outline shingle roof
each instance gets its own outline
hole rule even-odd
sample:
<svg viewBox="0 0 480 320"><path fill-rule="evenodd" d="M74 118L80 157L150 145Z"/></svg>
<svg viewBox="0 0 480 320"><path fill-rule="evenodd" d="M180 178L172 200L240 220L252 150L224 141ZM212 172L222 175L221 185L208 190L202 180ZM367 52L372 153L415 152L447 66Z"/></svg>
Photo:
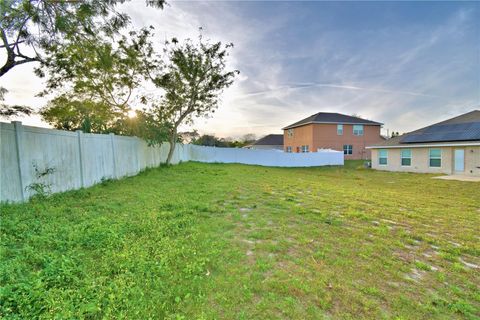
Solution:
<svg viewBox="0 0 480 320"><path fill-rule="evenodd" d="M410 145L420 143L451 142L457 142L480 141L480 110L474 110L464 114L423 128L392 138L380 143L375 144L375 146L385 146Z"/></svg>
<svg viewBox="0 0 480 320"><path fill-rule="evenodd" d="M349 124L355 124L376 125L382 125L382 123L364 119L358 117L346 115L338 113L319 112L297 122L283 128L284 130L304 125L311 123L326 123Z"/></svg>
<svg viewBox="0 0 480 320"><path fill-rule="evenodd" d="M283 145L283 141L284 137L282 134L270 134L254 142L253 145Z"/></svg>

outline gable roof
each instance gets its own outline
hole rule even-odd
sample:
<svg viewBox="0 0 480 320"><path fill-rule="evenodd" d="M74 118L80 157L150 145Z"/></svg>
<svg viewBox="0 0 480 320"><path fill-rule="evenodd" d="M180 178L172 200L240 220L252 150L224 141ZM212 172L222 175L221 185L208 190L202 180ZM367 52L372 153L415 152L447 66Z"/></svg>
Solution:
<svg viewBox="0 0 480 320"><path fill-rule="evenodd" d="M270 134L254 142L253 145L283 145L283 141L284 137L282 134Z"/></svg>
<svg viewBox="0 0 480 320"><path fill-rule="evenodd" d="M351 116L338 113L319 112L308 117L283 128L283 130L301 126L312 123L323 123L346 124L354 124L375 125L382 125L382 123L377 122L360 118L355 116Z"/></svg>
<svg viewBox="0 0 480 320"><path fill-rule="evenodd" d="M381 143L376 144L375 146L404 146L429 143L462 142L480 142L480 110L475 110L461 115L417 130L389 139Z"/></svg>

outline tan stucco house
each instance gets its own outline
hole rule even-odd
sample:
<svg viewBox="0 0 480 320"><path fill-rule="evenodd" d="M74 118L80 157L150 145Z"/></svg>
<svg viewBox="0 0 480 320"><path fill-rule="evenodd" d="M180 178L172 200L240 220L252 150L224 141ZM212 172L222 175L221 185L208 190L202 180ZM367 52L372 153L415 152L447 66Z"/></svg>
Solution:
<svg viewBox="0 0 480 320"><path fill-rule="evenodd" d="M319 149L331 149L343 152L345 159L370 159L370 150L366 149L366 145L373 145L381 142L385 140L380 133L382 123L347 115L336 113L319 112L297 122L283 128L284 132L283 139L283 147L285 152L315 152Z"/></svg>
<svg viewBox="0 0 480 320"><path fill-rule="evenodd" d="M427 173L460 174L474 176L480 176L480 110L475 110L470 112L442 122L378 143L367 147L372 151L372 168L380 170Z"/></svg>

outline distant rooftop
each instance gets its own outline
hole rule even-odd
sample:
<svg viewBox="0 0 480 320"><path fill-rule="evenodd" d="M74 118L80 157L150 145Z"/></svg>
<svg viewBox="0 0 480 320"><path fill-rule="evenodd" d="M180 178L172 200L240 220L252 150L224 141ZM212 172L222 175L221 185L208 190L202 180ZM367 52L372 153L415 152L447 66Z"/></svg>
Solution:
<svg viewBox="0 0 480 320"><path fill-rule="evenodd" d="M283 140L284 136L281 134L270 134L254 142L253 145L283 145Z"/></svg>
<svg viewBox="0 0 480 320"><path fill-rule="evenodd" d="M308 124L315 123L324 123L345 124L357 124L372 125L376 125L380 126L382 123L360 118L355 116L351 116L338 113L319 112L299 121L288 126L283 128L283 130L301 126Z"/></svg>
<svg viewBox="0 0 480 320"><path fill-rule="evenodd" d="M480 141L480 110L474 110L472 111L450 119L422 128L390 139L375 145L378 146L385 146L406 145L410 144L423 143L471 141Z"/></svg>

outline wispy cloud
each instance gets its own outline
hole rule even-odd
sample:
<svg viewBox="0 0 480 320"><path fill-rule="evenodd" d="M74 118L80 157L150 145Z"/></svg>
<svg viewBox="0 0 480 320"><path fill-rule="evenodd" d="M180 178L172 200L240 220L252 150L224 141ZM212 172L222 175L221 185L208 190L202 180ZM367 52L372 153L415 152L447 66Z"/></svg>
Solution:
<svg viewBox="0 0 480 320"><path fill-rule="evenodd" d="M134 26L155 25L159 43L174 36L181 38L195 38L201 25L205 37L235 44L229 66L242 71L232 87L225 91L221 104L214 117L194 123L201 132L214 133L221 136L236 136L251 132L259 135L279 131L281 127L319 111L354 113L383 122L385 126L396 131L409 131L469 110L472 106L480 104L480 45L478 41L480 26L480 8L472 3L414 3L384 2L350 3L309 2L305 3L215 2L172 2L164 11L150 10L133 1L125 4L122 8L131 15ZM31 71L26 69L21 75L8 79L4 86L10 87L16 101L26 101L35 94L22 86L26 78L32 88L41 87L41 82L32 80Z"/></svg>
<svg viewBox="0 0 480 320"><path fill-rule="evenodd" d="M367 88L356 86L350 85L334 84L312 83L300 83L294 84L281 86L273 89L253 92L246 93L237 98L247 98L261 95L268 94L275 91L296 90L300 90L316 88L330 88L351 90L376 92L389 93L402 94L416 96L420 96L436 98L440 98L440 96L427 94L416 92L394 90L390 90L377 88Z"/></svg>

